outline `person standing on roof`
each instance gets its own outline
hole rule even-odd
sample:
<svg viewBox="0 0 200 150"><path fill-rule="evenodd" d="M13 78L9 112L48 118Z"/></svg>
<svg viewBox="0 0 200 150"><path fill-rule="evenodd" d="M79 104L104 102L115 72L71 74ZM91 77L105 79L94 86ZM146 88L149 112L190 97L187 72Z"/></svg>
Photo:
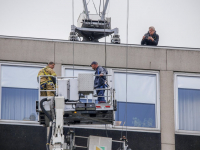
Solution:
<svg viewBox="0 0 200 150"><path fill-rule="evenodd" d="M55 78L53 77L41 77L40 80L40 90L55 90ZM49 62L47 66L46 67L41 69L38 74L38 78L40 76L47 75L56 76L56 74L54 70L53 71L55 64L54 62ZM55 91L41 91L40 94L42 96L55 96Z"/></svg>
<svg viewBox="0 0 200 150"><path fill-rule="evenodd" d="M150 26L149 29L148 33L145 34L142 39L141 44L142 45L144 45L157 46L159 41L159 36L160 35L156 34L155 28L152 26Z"/></svg>
<svg viewBox="0 0 200 150"><path fill-rule="evenodd" d="M94 81L94 87L95 89L99 89L107 87L106 80L106 76L104 75L108 74L107 70L104 68L98 65L99 64L95 61L93 61L90 66L95 70L95 76L96 74ZM100 103L104 103L106 102L105 99L104 95L105 91L106 90L96 90L97 96L101 96L102 97L98 97L98 102Z"/></svg>

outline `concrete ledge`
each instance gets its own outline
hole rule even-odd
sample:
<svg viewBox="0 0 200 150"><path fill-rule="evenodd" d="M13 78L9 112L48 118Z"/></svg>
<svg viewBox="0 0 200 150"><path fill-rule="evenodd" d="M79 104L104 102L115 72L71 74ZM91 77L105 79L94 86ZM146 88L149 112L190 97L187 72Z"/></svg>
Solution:
<svg viewBox="0 0 200 150"><path fill-rule="evenodd" d="M183 71L190 72L200 72L200 51L190 51L172 50L167 50L167 70Z"/></svg>
<svg viewBox="0 0 200 150"><path fill-rule="evenodd" d="M10 39L0 39L0 59L2 60L19 61L38 62L46 62L44 63L55 60L54 59L54 44L53 42L35 41L28 40Z"/></svg>
<svg viewBox="0 0 200 150"><path fill-rule="evenodd" d="M102 45L91 45L87 44L89 45L83 44L74 44L74 48L75 52L74 51L75 61L74 59L75 63L75 64L80 65L88 65L88 66L90 65L92 61L96 61L102 66L106 65L105 64L105 47Z"/></svg>
<svg viewBox="0 0 200 150"><path fill-rule="evenodd" d="M166 50L162 49L146 48L138 48L130 47L128 53L128 68L132 68L149 69L162 70L166 70Z"/></svg>
<svg viewBox="0 0 200 150"><path fill-rule="evenodd" d="M65 43L55 42L55 63L66 64L73 64L73 45L70 43Z"/></svg>
<svg viewBox="0 0 200 150"><path fill-rule="evenodd" d="M104 43L97 43L75 42L74 43L70 41L49 40L25 39L4 38L0 37L0 60L12 61L33 62L45 62L54 61L59 64L66 64L85 65L89 65L95 59L100 65L105 66L105 56L106 58L106 66L111 67L126 68L127 55L128 57L128 68L139 69L158 70L180 71L185 72L200 72L200 53L199 49L191 49L171 48L167 47L166 49L163 47L151 47L136 45L130 45L118 44L120 45L108 44L106 46L106 57L105 54L105 47ZM128 55L127 52L127 47L128 49ZM74 61L73 58L73 53L74 55Z"/></svg>
<svg viewBox="0 0 200 150"><path fill-rule="evenodd" d="M111 46L107 46L107 64L105 65L112 67L119 67L123 68L126 67L126 51L127 47L121 46L121 47L119 46L115 47Z"/></svg>

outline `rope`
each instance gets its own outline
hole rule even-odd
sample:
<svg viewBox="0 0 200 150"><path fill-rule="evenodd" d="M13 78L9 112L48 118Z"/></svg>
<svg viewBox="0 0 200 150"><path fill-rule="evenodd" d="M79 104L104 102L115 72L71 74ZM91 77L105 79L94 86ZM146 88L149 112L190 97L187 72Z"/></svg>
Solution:
<svg viewBox="0 0 200 150"><path fill-rule="evenodd" d="M72 0L72 20L74 26L74 0ZM73 78L74 76L74 39L73 41Z"/></svg>
<svg viewBox="0 0 200 150"><path fill-rule="evenodd" d="M106 55L106 33L105 33L105 19L104 19L104 37L105 37L104 45L105 45L105 69L106 69L106 65L108 65L106 64L106 60L107 60L107 55ZM106 134L108 138L107 129L105 124ZM103 0L103 9L105 7L104 0ZM101 0L100 0L100 4L101 4ZM107 91L107 95L108 95L108 91ZM108 101L108 97L107 97L107 101ZM99 8L100 8L100 7ZM100 9L99 9L100 10Z"/></svg>
<svg viewBox="0 0 200 150"><path fill-rule="evenodd" d="M129 14L129 0L127 0L127 26L126 41L127 45L126 50L126 124L127 122L127 79L128 71L127 73L128 63L128 28ZM127 123L126 126L126 138L128 138L127 135Z"/></svg>
<svg viewBox="0 0 200 150"><path fill-rule="evenodd" d="M105 69L107 64L106 63L107 58L106 49L106 39L105 26L105 18L104 21L104 34L105 40L104 45L105 43ZM105 7L104 0L103 1L103 7L104 5L103 9Z"/></svg>
<svg viewBox="0 0 200 150"><path fill-rule="evenodd" d="M55 62L55 41L54 43L54 64Z"/></svg>

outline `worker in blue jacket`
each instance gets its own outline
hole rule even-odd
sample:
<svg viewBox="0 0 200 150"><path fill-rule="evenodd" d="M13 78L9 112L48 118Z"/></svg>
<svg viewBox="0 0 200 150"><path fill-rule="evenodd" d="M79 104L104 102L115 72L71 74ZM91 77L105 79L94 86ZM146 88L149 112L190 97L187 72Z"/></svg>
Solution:
<svg viewBox="0 0 200 150"><path fill-rule="evenodd" d="M107 85L106 76L104 75L108 74L107 70L104 68L98 65L99 64L95 61L93 61L90 66L96 71L95 74L96 75L94 81L94 88L97 89L105 88L109 85ZM105 92L105 90L96 90L97 96L101 96L102 97L98 97L98 102L101 103L105 103L106 101L105 102L105 97L103 97Z"/></svg>

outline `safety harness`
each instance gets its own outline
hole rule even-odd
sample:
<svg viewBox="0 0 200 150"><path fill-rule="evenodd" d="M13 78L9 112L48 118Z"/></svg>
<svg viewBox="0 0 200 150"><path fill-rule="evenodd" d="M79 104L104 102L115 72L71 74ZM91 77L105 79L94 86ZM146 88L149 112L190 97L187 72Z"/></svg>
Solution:
<svg viewBox="0 0 200 150"><path fill-rule="evenodd" d="M46 84L52 82L53 83L52 79L50 78L52 77L44 77L49 81L45 81L41 83L40 82L40 86L41 90L46 90ZM47 68L46 67L42 69L42 70L44 74L45 75L49 75L46 71Z"/></svg>

